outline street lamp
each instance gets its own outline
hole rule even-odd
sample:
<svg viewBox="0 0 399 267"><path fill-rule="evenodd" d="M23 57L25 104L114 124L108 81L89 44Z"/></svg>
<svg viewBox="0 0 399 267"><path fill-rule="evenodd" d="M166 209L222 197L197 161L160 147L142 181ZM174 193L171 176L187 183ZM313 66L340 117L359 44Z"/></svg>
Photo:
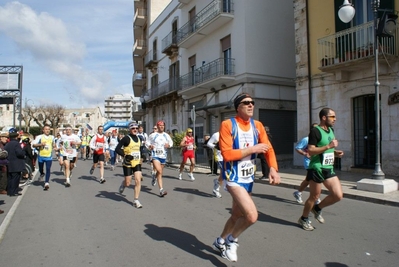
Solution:
<svg viewBox="0 0 399 267"><path fill-rule="evenodd" d="M371 5L373 9L374 19L374 50L375 80L375 126L376 148L376 158L375 167L372 176L373 179L380 180L385 180L385 175L382 170L381 166L380 153L381 149L380 134L380 117L379 84L380 86L379 80L378 47L378 9L380 4L380 0L371 0ZM339 17L344 23L348 23L352 20L355 13L353 5L350 4L348 0L344 0L344 2L340 9L338 13ZM353 12L350 10L353 9Z"/></svg>

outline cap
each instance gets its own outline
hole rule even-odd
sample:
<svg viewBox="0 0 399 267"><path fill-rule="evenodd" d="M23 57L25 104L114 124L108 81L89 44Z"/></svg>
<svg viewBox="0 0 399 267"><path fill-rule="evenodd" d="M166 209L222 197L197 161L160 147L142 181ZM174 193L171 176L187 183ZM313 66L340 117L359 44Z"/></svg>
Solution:
<svg viewBox="0 0 399 267"><path fill-rule="evenodd" d="M242 93L238 95L234 100L234 105L236 112L237 110L239 105L242 100L246 98L252 98L249 94L245 93Z"/></svg>
<svg viewBox="0 0 399 267"><path fill-rule="evenodd" d="M165 125L164 121L161 120L157 122L157 126L161 125L165 126Z"/></svg>
<svg viewBox="0 0 399 267"><path fill-rule="evenodd" d="M128 126L129 129L136 128L138 128L138 124L135 122L130 122Z"/></svg>
<svg viewBox="0 0 399 267"><path fill-rule="evenodd" d="M9 133L7 132L1 132L0 135L0 137L8 137L9 135Z"/></svg>
<svg viewBox="0 0 399 267"><path fill-rule="evenodd" d="M193 130L191 128L187 128L186 132L188 133L191 132L192 134Z"/></svg>

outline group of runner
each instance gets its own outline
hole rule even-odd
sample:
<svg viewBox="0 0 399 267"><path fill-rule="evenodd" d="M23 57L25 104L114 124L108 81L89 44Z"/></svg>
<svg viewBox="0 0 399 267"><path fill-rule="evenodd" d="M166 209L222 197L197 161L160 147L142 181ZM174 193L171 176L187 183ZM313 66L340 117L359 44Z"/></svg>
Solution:
<svg viewBox="0 0 399 267"><path fill-rule="evenodd" d="M213 243L214 248L220 251L221 256L233 262L237 261L238 238L246 229L257 221L258 211L252 198L255 170L255 160L258 154L264 154L269 166L268 180L270 184L275 185L280 184L280 177L275 153L272 145L261 122L253 119L253 114L255 102L249 94L243 93L234 98L234 105L237 115L233 118L223 121L218 132L213 135L207 145L215 151L220 170L220 177L214 180L213 194L217 197L221 197L220 190L221 185L232 196L233 202L230 216L226 222L221 233ZM93 151L93 163L89 174L93 174L98 164L100 164L100 183L104 183L104 154L111 147L115 154L111 158L120 155L123 159L122 163L124 178L119 188L121 195L131 183L134 177L134 205L137 209L143 207L139 200L141 185L143 156L149 151L152 164L152 186L158 184L160 197L164 197L168 193L164 188L162 176L167 156L167 149L173 146L173 142L169 134L165 132L165 121L158 121L150 135L143 134L143 128L133 121L128 126L129 133L118 141L115 134L109 144L103 132L103 126L99 126L97 134L90 140L89 146ZM298 221L299 225L305 230L315 230L308 218L310 211L314 214L317 221L321 223L326 222L322 216L322 209L335 203L342 199L342 189L338 178L334 172L334 157L343 157L343 152L335 149L338 145L332 128L336 120L335 112L329 108L324 108L319 113L320 123L313 126L310 132L306 149L298 151L309 159L306 178L303 187L310 186L310 196L305 202L302 214ZM63 164L66 181L65 186L70 187L72 171L75 165L77 156L77 146L82 145L82 140L76 135L72 133L72 128L68 127L65 134L60 135L55 144L54 137L49 135L50 127L46 125L43 129L43 134L36 138L33 146L39 149L39 170L42 175L46 164L46 176L43 190L48 190L52 148L59 150L63 158L59 161ZM195 163L194 156L195 144L190 127L180 144L183 149L183 157L178 178L182 180L182 172L185 162L190 158L191 164L189 178L194 181L193 170ZM329 195L319 202L322 184L330 191ZM112 167L115 161L111 159Z"/></svg>

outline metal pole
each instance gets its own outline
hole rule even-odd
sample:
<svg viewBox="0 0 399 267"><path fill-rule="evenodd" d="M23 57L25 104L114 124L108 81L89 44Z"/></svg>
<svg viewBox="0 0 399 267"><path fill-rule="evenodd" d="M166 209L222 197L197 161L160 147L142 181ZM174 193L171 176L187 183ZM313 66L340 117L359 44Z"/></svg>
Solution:
<svg viewBox="0 0 399 267"><path fill-rule="evenodd" d="M376 159L374 171L372 175L372 179L382 180L385 178L385 174L383 172L381 168L380 157L381 144L380 139L380 108L379 87L380 83L379 82L379 73L378 52L379 52L377 31L378 27L377 21L378 17L378 10L380 2L379 0L372 0L373 9L374 13L374 38L375 60L375 117L375 123L376 151Z"/></svg>

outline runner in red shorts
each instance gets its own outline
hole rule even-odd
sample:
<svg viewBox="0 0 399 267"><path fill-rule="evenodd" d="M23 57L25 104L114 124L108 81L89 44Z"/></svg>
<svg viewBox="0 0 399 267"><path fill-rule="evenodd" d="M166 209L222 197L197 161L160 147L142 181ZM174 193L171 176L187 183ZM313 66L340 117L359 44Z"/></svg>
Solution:
<svg viewBox="0 0 399 267"><path fill-rule="evenodd" d="M183 159L180 165L179 177L179 180L182 180L182 173L185 165L187 161L187 159L190 159L190 171L188 175L191 180L194 181L195 179L193 175L193 172L195 164L195 141L193 135L193 130L189 127L186 131L186 135L182 140L180 144L180 145L183 149L182 151Z"/></svg>

